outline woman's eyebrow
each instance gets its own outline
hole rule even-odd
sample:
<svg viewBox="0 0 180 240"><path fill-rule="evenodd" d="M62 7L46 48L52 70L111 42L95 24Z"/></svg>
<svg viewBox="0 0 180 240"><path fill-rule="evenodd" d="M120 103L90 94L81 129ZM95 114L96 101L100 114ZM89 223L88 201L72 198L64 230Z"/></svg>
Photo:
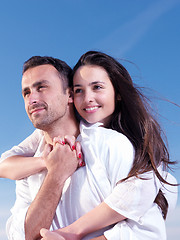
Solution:
<svg viewBox="0 0 180 240"><path fill-rule="evenodd" d="M95 81L88 84L90 87L92 85L102 83L100 84L105 84L105 82L101 81ZM73 87L81 87L83 85L81 84L74 84Z"/></svg>
<svg viewBox="0 0 180 240"><path fill-rule="evenodd" d="M80 84L74 84L73 87L79 87L83 85Z"/></svg>

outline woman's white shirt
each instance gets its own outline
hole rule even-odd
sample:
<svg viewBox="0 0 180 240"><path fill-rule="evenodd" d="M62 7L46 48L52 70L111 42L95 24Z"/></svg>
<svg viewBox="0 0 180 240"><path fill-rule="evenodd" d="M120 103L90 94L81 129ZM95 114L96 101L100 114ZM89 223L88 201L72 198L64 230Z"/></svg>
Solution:
<svg viewBox="0 0 180 240"><path fill-rule="evenodd" d="M144 180L133 178L121 183L117 183L127 176L132 166L134 158L134 150L132 145L128 139L123 135L112 130L100 127L98 123L90 126L80 123L80 130L81 133L78 139L81 143L85 158L86 166L78 169L66 182L63 191L61 199L57 208L55 217L52 223L51 229L55 229L67 226L92 209L104 201L113 209L129 219L117 224L108 230L104 229L96 233L92 233L83 239L88 239L104 233L107 239L139 239L166 239L165 224L160 210L153 202L161 186L155 175L151 172L147 173L148 180ZM46 175L46 171L44 171L17 182L17 199L15 205L12 210L12 215L9 220L7 226L7 231L9 234L9 239L13 239L12 235L20 234L21 238L17 239L24 239L24 221L27 210L29 206L35 197ZM12 155L19 155L32 156L34 147L35 156L40 156L43 150L44 144L42 133L36 130L32 138L30 137L23 143L2 155L2 159Z"/></svg>

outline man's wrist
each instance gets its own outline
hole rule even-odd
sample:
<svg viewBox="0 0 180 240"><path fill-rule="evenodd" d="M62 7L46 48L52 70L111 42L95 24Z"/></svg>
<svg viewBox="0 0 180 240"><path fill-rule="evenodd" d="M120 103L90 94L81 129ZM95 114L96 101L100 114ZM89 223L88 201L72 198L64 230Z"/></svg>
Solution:
<svg viewBox="0 0 180 240"><path fill-rule="evenodd" d="M54 172L56 171L48 171L46 177L47 181L54 186L58 187L58 189L61 188L63 188L65 182L67 178L61 176L56 172L58 171Z"/></svg>

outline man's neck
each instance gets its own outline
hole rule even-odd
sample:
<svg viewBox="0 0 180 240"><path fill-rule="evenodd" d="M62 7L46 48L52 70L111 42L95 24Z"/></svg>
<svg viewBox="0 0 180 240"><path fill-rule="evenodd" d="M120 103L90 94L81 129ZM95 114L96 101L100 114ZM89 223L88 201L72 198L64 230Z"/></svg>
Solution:
<svg viewBox="0 0 180 240"><path fill-rule="evenodd" d="M58 137L59 136L63 138L63 137L67 135L74 136L76 139L79 134L79 123L76 118L74 112L71 111L71 115L70 113L65 117L58 122L54 124L45 131L44 130L45 141L50 144L52 144L53 140L54 137Z"/></svg>

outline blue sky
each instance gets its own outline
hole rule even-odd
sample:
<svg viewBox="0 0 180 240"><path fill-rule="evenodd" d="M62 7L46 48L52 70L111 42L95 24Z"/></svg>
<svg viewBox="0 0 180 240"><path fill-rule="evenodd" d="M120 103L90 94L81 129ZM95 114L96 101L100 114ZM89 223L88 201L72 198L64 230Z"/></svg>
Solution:
<svg viewBox="0 0 180 240"><path fill-rule="evenodd" d="M12 1L0 0L0 74L1 78L0 97L1 107L0 130L1 134L0 143L0 153L1 153L17 144L32 132L34 128L27 117L24 108L23 100L21 94L21 72L24 61L34 55L47 55L59 58L65 61L72 67L83 53L89 50L98 50L103 51L119 59L127 68L136 84L151 89L145 92L152 98L153 106L159 113L159 120L166 132L169 144L170 155L173 160L180 160L180 145L179 141L180 129L180 109L176 106L162 99L167 99L180 105L180 94L179 96L180 82L179 72L180 66L180 0L131 0L127 1L115 0L110 1L106 0L32 0L25 0ZM6 219L9 215L9 209L13 204L15 197L14 188L15 186L13 181L0 179L0 240L6 240L4 233ZM177 240L180 232L180 201L179 199L175 213L167 220L168 239L172 239ZM180 183L180 162L176 168L174 174Z"/></svg>

